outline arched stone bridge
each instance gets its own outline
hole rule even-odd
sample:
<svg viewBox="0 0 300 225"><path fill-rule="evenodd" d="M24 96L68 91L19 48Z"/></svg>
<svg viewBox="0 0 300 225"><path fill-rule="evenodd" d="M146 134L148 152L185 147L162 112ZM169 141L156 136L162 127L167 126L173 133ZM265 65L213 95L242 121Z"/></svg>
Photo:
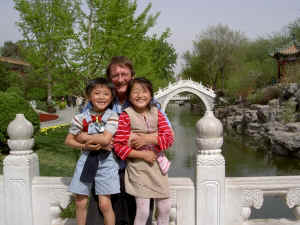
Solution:
<svg viewBox="0 0 300 225"><path fill-rule="evenodd" d="M191 80L180 80L174 83L170 83L166 88L160 89L154 94L154 98L160 103L163 111L165 111L168 103L175 96L181 93L186 92L194 94L200 98L204 104L205 106L207 111L209 111L213 110L214 106L214 100L216 96L215 92L211 89L201 84L202 83L195 82Z"/></svg>

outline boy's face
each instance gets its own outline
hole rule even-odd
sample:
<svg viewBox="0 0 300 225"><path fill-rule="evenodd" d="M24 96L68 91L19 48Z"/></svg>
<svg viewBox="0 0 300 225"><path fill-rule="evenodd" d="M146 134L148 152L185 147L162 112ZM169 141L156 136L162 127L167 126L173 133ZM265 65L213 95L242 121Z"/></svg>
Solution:
<svg viewBox="0 0 300 225"><path fill-rule="evenodd" d="M111 102L113 98L111 90L108 87L104 85L97 85L92 91L89 97L89 102L90 100L93 106L93 110L97 112L104 112Z"/></svg>
<svg viewBox="0 0 300 225"><path fill-rule="evenodd" d="M110 70L110 77L113 84L114 84L117 95L120 96L126 95L127 88L129 83L133 78L133 77L129 68L128 67L116 64L115 65L111 65Z"/></svg>

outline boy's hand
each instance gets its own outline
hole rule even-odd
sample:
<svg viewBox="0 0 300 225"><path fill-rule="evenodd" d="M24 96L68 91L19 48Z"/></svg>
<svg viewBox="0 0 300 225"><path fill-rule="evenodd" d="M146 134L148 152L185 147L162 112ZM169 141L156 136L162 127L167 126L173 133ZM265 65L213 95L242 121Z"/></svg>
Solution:
<svg viewBox="0 0 300 225"><path fill-rule="evenodd" d="M113 147L113 140L109 145L106 146L102 146L102 149L109 151L112 151Z"/></svg>
<svg viewBox="0 0 300 225"><path fill-rule="evenodd" d="M86 132L81 132L80 134L76 135L76 140L81 143L85 143L91 140L92 136L90 135Z"/></svg>
<svg viewBox="0 0 300 225"><path fill-rule="evenodd" d="M85 143L85 149L96 151L101 149L101 145L99 144L94 144L90 141L89 141Z"/></svg>
<svg viewBox="0 0 300 225"><path fill-rule="evenodd" d="M145 150L147 151L143 151L144 155L143 157L144 161L149 162L147 163L153 164L155 161L157 157L155 153L154 152L150 150L149 151Z"/></svg>

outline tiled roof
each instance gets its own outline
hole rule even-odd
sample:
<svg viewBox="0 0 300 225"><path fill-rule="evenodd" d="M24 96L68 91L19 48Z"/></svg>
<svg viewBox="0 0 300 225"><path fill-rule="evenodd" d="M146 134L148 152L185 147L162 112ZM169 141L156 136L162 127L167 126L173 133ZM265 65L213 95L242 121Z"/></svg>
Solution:
<svg viewBox="0 0 300 225"><path fill-rule="evenodd" d="M1 62L5 62L13 64L26 66L30 66L30 64L21 60L9 57L4 57L0 56L0 60Z"/></svg>
<svg viewBox="0 0 300 225"><path fill-rule="evenodd" d="M300 44L295 40L293 40L287 45L281 48L277 48L272 52L270 54L271 57L277 58L281 56L294 56L300 54Z"/></svg>
<svg viewBox="0 0 300 225"><path fill-rule="evenodd" d="M283 49L281 49L277 52L283 55L294 55L300 52L300 50L295 44L293 45Z"/></svg>

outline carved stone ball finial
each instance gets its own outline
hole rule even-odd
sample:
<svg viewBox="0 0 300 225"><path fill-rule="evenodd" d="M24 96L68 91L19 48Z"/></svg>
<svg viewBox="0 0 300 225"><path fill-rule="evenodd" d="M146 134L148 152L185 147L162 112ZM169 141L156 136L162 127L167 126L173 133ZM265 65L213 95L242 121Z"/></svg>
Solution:
<svg viewBox="0 0 300 225"><path fill-rule="evenodd" d="M32 138L33 132L33 125L25 118L24 114L16 114L16 118L12 121L9 124L7 130L8 135L10 139L8 139L8 145L11 149L10 154L28 154L32 153L32 148L34 144L34 139Z"/></svg>
<svg viewBox="0 0 300 225"><path fill-rule="evenodd" d="M213 154L222 151L220 150L223 144L223 127L221 122L214 116L213 111L207 110L204 116L196 123L197 137L197 143L199 150L203 153Z"/></svg>

